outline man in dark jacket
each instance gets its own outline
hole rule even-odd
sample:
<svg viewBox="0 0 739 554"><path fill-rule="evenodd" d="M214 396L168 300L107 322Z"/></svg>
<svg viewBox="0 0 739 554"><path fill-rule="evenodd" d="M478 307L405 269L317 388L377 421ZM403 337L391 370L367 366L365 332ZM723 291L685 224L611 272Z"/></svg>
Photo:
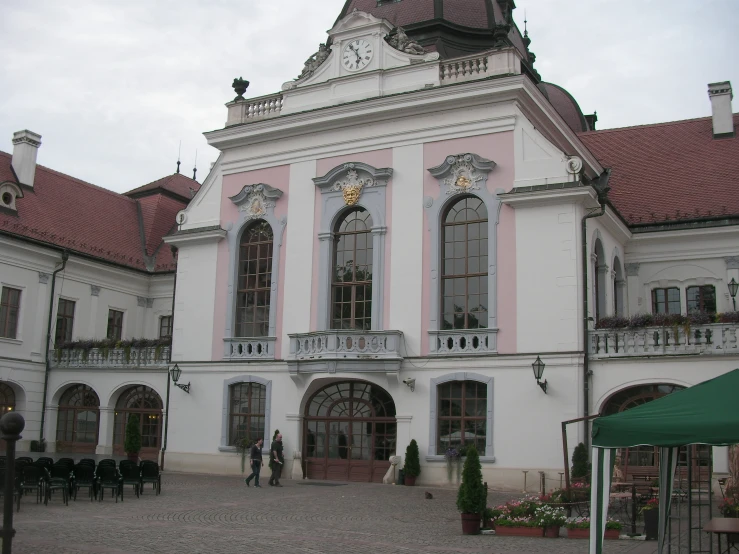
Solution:
<svg viewBox="0 0 739 554"><path fill-rule="evenodd" d="M261 450L264 441L260 438L251 448L250 453L250 464L253 472L244 480L248 488L250 486L250 482L253 478L255 483L255 487L260 488L259 479L260 471L262 463L262 454Z"/></svg>
<svg viewBox="0 0 739 554"><path fill-rule="evenodd" d="M282 487L279 480L284 462L282 438L282 434L278 434L270 447L270 468L273 470L269 482L269 486L275 486Z"/></svg>

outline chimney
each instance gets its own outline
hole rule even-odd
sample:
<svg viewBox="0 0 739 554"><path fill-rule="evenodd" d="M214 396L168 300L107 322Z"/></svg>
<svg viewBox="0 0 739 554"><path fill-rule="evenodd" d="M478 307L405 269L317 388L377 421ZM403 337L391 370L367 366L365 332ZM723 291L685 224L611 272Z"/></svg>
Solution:
<svg viewBox="0 0 739 554"><path fill-rule="evenodd" d="M592 114L584 115L588 125L588 130L591 131L595 131L596 129L596 122L598 121L597 112L595 112Z"/></svg>
<svg viewBox="0 0 739 554"><path fill-rule="evenodd" d="M15 172L17 178L20 183L28 186L33 187L34 183L36 168L36 162L38 150L41 144L41 135L28 130L14 132L12 143L13 141L12 167Z"/></svg>
<svg viewBox="0 0 739 554"><path fill-rule="evenodd" d="M733 98L731 83L727 80L726 82L712 83L708 85L708 92L712 107L713 134L713 138L734 137L734 130L732 109L731 102Z"/></svg>

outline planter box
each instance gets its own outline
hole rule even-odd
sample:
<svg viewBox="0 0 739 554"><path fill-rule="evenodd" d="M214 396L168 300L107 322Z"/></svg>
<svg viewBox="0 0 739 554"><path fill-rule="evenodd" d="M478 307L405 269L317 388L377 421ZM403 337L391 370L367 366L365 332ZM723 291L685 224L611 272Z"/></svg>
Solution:
<svg viewBox="0 0 739 554"><path fill-rule="evenodd" d="M534 537L544 537L544 529L540 527L519 527L499 526L495 526L496 536L511 536Z"/></svg>
<svg viewBox="0 0 739 554"><path fill-rule="evenodd" d="M590 539L590 528L586 529L567 529L567 537L573 539ZM609 529L605 531L604 539L609 540L615 540L619 539L620 534L620 530Z"/></svg>
<svg viewBox="0 0 739 554"><path fill-rule="evenodd" d="M554 526L552 527L548 527L544 528L544 537L549 538L559 538L560 534L560 527L558 526Z"/></svg>

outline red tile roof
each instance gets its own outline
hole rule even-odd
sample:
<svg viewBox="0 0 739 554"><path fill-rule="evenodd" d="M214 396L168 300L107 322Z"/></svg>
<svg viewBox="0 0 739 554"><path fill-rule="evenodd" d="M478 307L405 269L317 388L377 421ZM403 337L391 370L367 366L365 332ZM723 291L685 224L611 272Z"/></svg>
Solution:
<svg viewBox="0 0 739 554"><path fill-rule="evenodd" d="M175 224L175 214L186 206L186 202L161 192L165 191L181 195L184 179L195 189L200 188L198 183L183 176L173 180L167 178L133 190L149 193L136 199L110 191L37 164L33 190L23 187L24 197L16 200L17 214L0 213L0 231L35 240L138 270L150 272L172 271L175 266L170 250L162 241L162 237L170 231ZM17 182L11 167L12 155L0 151L0 182L8 181ZM150 186L163 181L159 186Z"/></svg>
<svg viewBox="0 0 739 554"><path fill-rule="evenodd" d="M579 137L604 167L612 168L610 200L629 224L663 223L670 221L696 219L739 214L739 137L714 139L711 117L674 122L580 133ZM739 132L739 114L734 114L734 128Z"/></svg>
<svg viewBox="0 0 739 554"><path fill-rule="evenodd" d="M199 183L179 173L175 173L167 176L145 185L124 193L127 196L135 198L145 195L147 192L160 189L171 193L180 197L184 200L188 202L199 188Z"/></svg>

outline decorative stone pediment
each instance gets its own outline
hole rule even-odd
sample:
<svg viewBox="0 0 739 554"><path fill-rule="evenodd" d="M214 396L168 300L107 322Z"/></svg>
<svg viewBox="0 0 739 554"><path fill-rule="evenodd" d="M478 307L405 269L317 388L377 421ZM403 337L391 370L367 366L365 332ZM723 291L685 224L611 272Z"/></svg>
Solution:
<svg viewBox="0 0 739 554"><path fill-rule="evenodd" d="M259 184L248 185L244 186L238 194L229 198L238 208L244 215L246 221L265 217L274 207L276 202L284 194L281 190L260 182Z"/></svg>
<svg viewBox="0 0 739 554"><path fill-rule="evenodd" d="M496 166L495 162L482 158L476 154L467 153L447 156L443 163L427 170L438 179L444 193L448 195L478 191L486 182L488 173Z"/></svg>
<svg viewBox="0 0 739 554"><path fill-rule="evenodd" d="M356 205L364 189L377 186L385 186L388 179L392 176L393 170L389 168L376 169L370 165L359 162L351 162L336 167L330 171L323 177L313 178L314 183L324 192L341 192L346 206Z"/></svg>

